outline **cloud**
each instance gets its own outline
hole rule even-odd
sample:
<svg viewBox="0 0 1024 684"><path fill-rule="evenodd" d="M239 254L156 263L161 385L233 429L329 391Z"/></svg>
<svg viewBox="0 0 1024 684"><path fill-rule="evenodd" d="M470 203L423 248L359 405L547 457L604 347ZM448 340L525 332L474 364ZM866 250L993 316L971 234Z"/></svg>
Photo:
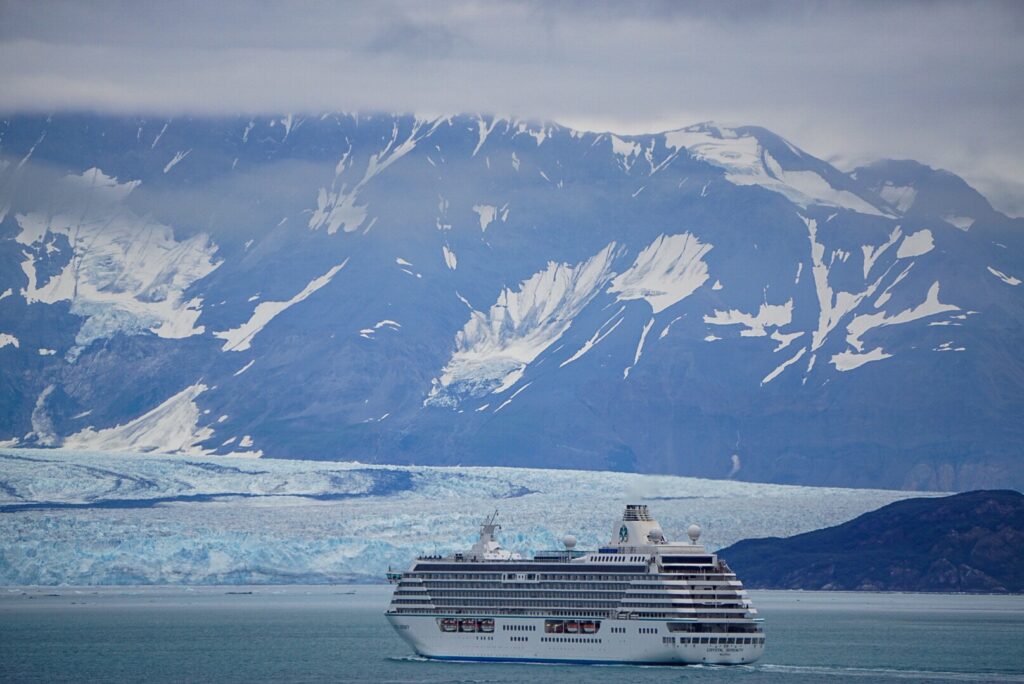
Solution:
<svg viewBox="0 0 1024 684"><path fill-rule="evenodd" d="M1024 103L1024 48L1020 39L1024 10L1020 3L649 3L624 9L617 3L468 2L446 3L253 3L230 0L214 3L5 3L0 11L0 108L9 112L79 109L148 113L208 113L317 111L490 112L556 120L576 127L638 133L672 128L707 119L765 125L813 153L846 166L875 157L908 157L961 174L1007 212L1024 215L1024 137L1018 119Z"/></svg>

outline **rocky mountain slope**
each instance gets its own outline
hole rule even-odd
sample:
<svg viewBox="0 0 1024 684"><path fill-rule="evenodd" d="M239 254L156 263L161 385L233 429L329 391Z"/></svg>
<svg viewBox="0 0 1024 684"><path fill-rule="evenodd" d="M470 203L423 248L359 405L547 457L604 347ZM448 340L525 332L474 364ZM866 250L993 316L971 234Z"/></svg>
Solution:
<svg viewBox="0 0 1024 684"><path fill-rule="evenodd" d="M1001 215L958 177L911 162L882 162L846 174L765 129L704 124L654 135L620 136L492 117L330 116L166 120L73 115L12 118L0 124L0 439L6 445L197 453L260 453L281 457L429 464L493 464L638 471L785 483L944 489L1023 484L1019 447L1024 431L1022 320L1024 221Z"/></svg>
<svg viewBox="0 0 1024 684"><path fill-rule="evenodd" d="M1024 495L1015 491L997 490L969 492L942 498L907 500L893 503L840 525L783 539L773 538L744 540L719 552L750 588L970 592L1024 592Z"/></svg>

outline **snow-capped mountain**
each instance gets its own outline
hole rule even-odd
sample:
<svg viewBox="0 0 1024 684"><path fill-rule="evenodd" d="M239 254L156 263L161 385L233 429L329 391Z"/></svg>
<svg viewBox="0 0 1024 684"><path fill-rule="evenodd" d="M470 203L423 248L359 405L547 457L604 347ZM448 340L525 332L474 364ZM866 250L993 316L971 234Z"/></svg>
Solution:
<svg viewBox="0 0 1024 684"><path fill-rule="evenodd" d="M884 161L845 173L763 128L702 125L638 137L581 132L555 125L488 117L330 116L160 120L95 116L16 117L0 125L0 440L9 445L218 454L233 453L390 463L506 465L625 470L786 483L945 489L1024 484L1017 448L1024 437L1023 220L1006 218L957 176L908 161Z"/></svg>

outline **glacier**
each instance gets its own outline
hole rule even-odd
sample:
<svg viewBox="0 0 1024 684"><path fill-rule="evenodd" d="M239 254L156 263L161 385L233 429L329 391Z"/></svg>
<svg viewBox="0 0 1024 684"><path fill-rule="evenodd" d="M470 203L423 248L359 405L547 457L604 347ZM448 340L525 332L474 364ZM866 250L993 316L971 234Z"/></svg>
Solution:
<svg viewBox="0 0 1024 684"><path fill-rule="evenodd" d="M497 509L505 547L525 553L558 547L564 534L575 533L582 549L604 543L625 502L646 502L670 535L680 536L692 521L702 524L705 542L714 550L748 537L786 536L842 522L875 508L920 493L763 484L612 472L488 467L383 466L356 462L329 462L206 456L161 456L68 450L0 449L0 585L239 584L380 581L388 567L404 567L419 554L445 553L471 545L482 517Z"/></svg>

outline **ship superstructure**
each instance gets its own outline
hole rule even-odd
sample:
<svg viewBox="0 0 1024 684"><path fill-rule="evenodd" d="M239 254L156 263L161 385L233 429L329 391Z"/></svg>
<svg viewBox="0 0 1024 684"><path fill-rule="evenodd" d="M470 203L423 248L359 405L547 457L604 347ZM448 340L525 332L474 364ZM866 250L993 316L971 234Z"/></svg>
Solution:
<svg viewBox="0 0 1024 684"><path fill-rule="evenodd" d="M397 584L386 616L400 635L422 656L436 659L661 664L747 664L762 656L765 638L762 623L741 584L725 562L699 544L700 528L692 524L688 530L689 542L669 542L645 505L627 505L621 520L614 525L611 543L592 552L577 551L575 538L568 534L562 550L538 553L530 560L502 548L495 535L500 528L493 514L482 524L479 540L468 551L444 557L420 557L406 572L389 574L389 579Z"/></svg>

